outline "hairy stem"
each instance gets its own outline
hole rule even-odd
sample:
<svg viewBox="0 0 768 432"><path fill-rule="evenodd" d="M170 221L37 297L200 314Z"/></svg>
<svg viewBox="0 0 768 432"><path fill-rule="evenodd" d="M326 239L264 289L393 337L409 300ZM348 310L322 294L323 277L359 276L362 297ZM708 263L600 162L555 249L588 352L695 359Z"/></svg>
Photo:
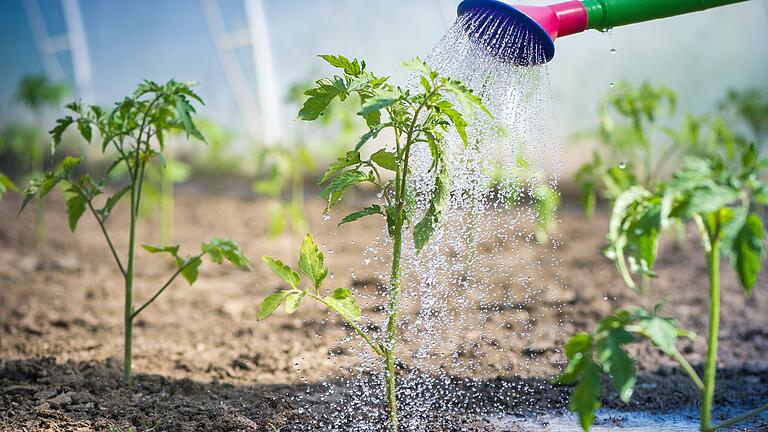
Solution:
<svg viewBox="0 0 768 432"><path fill-rule="evenodd" d="M717 350L720 314L720 302L719 271L720 263L719 240L715 235L711 242L711 248L707 255L708 259L710 292L710 309L707 352L705 364L704 377L704 389L702 393L702 403L700 415L700 430L704 432L710 430L712 405L714 396L717 361Z"/></svg>

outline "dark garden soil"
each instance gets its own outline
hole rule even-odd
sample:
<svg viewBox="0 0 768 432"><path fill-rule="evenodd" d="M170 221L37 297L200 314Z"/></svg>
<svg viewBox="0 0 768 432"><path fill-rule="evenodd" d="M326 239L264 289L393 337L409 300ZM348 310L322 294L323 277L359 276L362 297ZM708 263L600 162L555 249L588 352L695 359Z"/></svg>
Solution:
<svg viewBox="0 0 768 432"><path fill-rule="evenodd" d="M328 399L318 396L334 384L339 368L327 359L330 350L342 364L346 355L337 342L349 331L316 306L308 307L300 317L281 313L263 322L256 321L257 302L279 285L258 260L262 254L294 258L299 240L288 235L275 239L268 238L265 220L267 202L245 197L184 191L178 196L174 236L190 253L212 235L235 238L255 263L253 273L204 263L199 282L190 288L180 280L138 319L134 333L134 385L129 387L121 383L122 318L123 298L121 280L94 221L85 216L76 234L69 233L62 201L52 200L46 216L47 238L36 246L32 236L32 211L17 218L18 198L6 196L0 206L0 431L50 430L163 431L290 431L307 420L306 404L322 410ZM564 205L556 255L561 260L559 284L553 283L549 290L567 307L543 309L534 325L543 329L562 322L564 335L592 328L597 319L619 306L651 305L661 298L667 302L663 313L677 317L683 326L701 335L706 334L707 308L705 261L692 231L686 239L665 241L657 267L660 276L643 297L624 287L611 263L600 255L607 217L604 211L587 223L573 203ZM763 274L751 298L744 297L731 270L723 265L723 294L717 405L751 408L768 400L768 275ZM696 406L697 392L678 369L646 344L633 346L641 378L630 405L619 404L611 392L604 406L658 412ZM547 364L539 364L535 376L521 374L476 377L482 379L477 404L485 397L506 401L500 409L511 415L564 409L570 388L550 385L547 380L563 366L563 358L553 354ZM359 262L365 239L379 233L378 221L366 221L335 230L333 223L320 224L319 217L311 217L311 232L334 253L327 261L340 287L353 282L343 269ZM171 269L169 262L138 253L137 300L146 300ZM438 413L426 428L431 431L494 431L499 429L459 409L452 413ZM508 356L493 361L506 363L504 370L513 370L526 359L528 342L509 346ZM679 348L697 368L704 361L705 341L680 341ZM541 388L523 404L503 395L516 381ZM537 340L535 350L554 353L563 339ZM150 229L140 232L141 241L155 244L157 233ZM307 214L320 216L321 203L310 202ZM125 223L125 215L117 212L110 225ZM456 376L456 386L473 377ZM356 281L356 288L365 289L366 281ZM768 428L764 421L751 429ZM300 372L292 365L301 361ZM466 334L467 339L484 336Z"/></svg>

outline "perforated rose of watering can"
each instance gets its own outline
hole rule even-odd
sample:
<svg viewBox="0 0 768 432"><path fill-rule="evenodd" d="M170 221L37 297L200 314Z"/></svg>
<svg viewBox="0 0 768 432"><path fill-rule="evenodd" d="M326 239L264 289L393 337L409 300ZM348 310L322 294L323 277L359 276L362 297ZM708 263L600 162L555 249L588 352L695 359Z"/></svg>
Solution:
<svg viewBox="0 0 768 432"><path fill-rule="evenodd" d="M532 63L546 63L554 57L554 39L582 32L588 29L596 29L601 31L624 25L684 14L739 2L746 0L587 0L581 1L573 0L546 6L514 5L500 0L463 0L458 7L458 15L472 14L483 19L494 20L495 25L479 26L473 22L473 36L482 36L477 39L485 45L493 55L520 65L528 65ZM520 41L500 36L519 30L527 32L528 40L524 45ZM531 46L543 55L531 56ZM499 46L505 43L509 46Z"/></svg>

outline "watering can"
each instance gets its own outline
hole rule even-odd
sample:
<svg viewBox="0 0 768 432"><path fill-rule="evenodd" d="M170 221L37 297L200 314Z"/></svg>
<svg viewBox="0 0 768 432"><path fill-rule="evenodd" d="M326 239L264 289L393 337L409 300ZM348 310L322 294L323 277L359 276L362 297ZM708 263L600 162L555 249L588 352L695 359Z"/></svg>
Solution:
<svg viewBox="0 0 768 432"><path fill-rule="evenodd" d="M744 0L572 0L547 6L514 5L501 0L463 0L458 7L458 16L469 14L470 19L496 19L495 25L473 26L475 39L480 41L496 56L519 65L526 65L549 62L554 56L554 39L582 32L588 29L596 29L602 31L629 24L684 14L739 2ZM521 30L527 31L527 42L523 43L519 40L512 40L503 36ZM531 56L531 47L538 47L543 55Z"/></svg>

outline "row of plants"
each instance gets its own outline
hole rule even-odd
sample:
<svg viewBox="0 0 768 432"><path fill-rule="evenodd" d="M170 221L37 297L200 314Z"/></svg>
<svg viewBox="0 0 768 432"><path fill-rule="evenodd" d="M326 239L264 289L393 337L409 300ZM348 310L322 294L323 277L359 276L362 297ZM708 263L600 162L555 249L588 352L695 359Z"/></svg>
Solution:
<svg viewBox="0 0 768 432"><path fill-rule="evenodd" d="M600 407L603 388L601 376L607 376L623 402L630 402L637 381L636 364L626 349L628 345L646 340L666 356L675 361L700 393L700 431L713 431L731 427L768 411L768 403L719 423L713 422L713 406L716 378L721 292L720 262L727 259L737 275L745 296L750 296L762 269L766 253L763 217L768 200L768 184L765 180L768 113L768 93L758 90L732 91L721 101L719 114L695 116L687 113L679 130L659 123L675 110L676 96L669 88L644 83L637 87L622 83L602 101L599 109L600 127L598 135L603 145L577 173L575 178L581 183L583 208L587 218L592 216L599 195L612 205L604 255L612 260L627 286L642 293L652 279L658 276L654 270L661 236L669 231L679 239L690 225L696 226L707 267L709 308L706 359L699 372L676 347L678 338L697 338L694 333L680 327L674 318L660 315L663 303L659 301L651 312L637 306L620 308L601 320L592 332L581 332L571 337L564 348L568 361L565 371L556 379L557 384L574 385L569 408L576 413L583 430L589 430L595 420L595 412ZM685 287L704 291L705 287Z"/></svg>
<svg viewBox="0 0 768 432"><path fill-rule="evenodd" d="M598 156L577 174L583 185L585 212L592 214L598 193L613 203L605 250L630 288L640 289L653 276L660 234L693 223L698 229L708 264L710 312L707 357L702 377L674 347L677 337L694 337L672 319L659 316L660 309L624 308L601 321L593 332L576 334L564 348L570 362L557 382L574 386L571 405L586 430L592 423L602 392L601 373L609 376L624 401L630 398L636 382L636 367L624 346L645 337L679 364L702 394L701 428L707 431L725 427L766 410L768 405L714 426L711 413L715 382L719 312L721 259L729 258L747 295L752 292L765 255L765 231L760 213L768 203L768 184L764 182L766 125L758 113L761 105L743 94L731 93L722 109L743 119L755 138L750 141L727 127L723 118L686 118L683 130L661 129L671 144L660 158L653 158L656 120L674 107L675 96L670 90L645 84L636 89L622 83L601 105L601 136L611 157ZM351 105L368 129L318 180L328 210L361 184L377 188L379 200L342 218L340 226L369 216L380 216L392 241L392 260L388 285L387 326L375 335L359 324L363 315L350 288L326 286L328 267L310 234L303 237L296 268L266 255L263 262L288 285L263 299L257 317L265 320L282 304L288 314L297 311L306 297L334 311L361 339L380 362L384 375L383 394L390 431L398 430L396 362L398 313L401 294L401 260L405 233L411 233L417 253L429 242L450 196L450 175L443 157L446 137L455 131L467 146L467 127L474 116L491 116L478 97L462 83L440 75L418 58L403 64L417 76L420 88L407 91L366 70L365 62L340 56L320 56L340 73L320 80L307 90L298 118L315 122L341 103ZM75 102L65 106L72 113L59 119L51 131L54 151L59 149L66 129L74 129L85 142L96 142L111 162L99 181L83 165L83 156L66 156L54 167L33 180L24 193L22 210L33 201L39 203L57 187L65 193L69 228L74 231L85 212L95 219L123 280L125 301L124 320L124 371L126 383L131 381L132 332L135 319L181 276L190 284L196 282L203 259L250 270L252 264L233 240L214 237L193 254L181 254L179 246L166 241L159 245L138 245L136 235L143 203L152 195L150 184L172 184L182 177L166 154L166 142L175 132L206 142L196 123L196 105L203 102L189 84L173 81L163 84L147 81L108 110ZM306 230L303 206L304 199L302 161L310 159L299 146L297 152L265 151L261 157L270 175L253 184L258 191L278 198L290 187L292 200L273 220L290 220L295 230ZM176 269L142 305L134 304L137 245L149 253L168 254ZM428 146L434 160L429 172L436 182L425 213L417 219L414 196L408 181L411 150L418 145ZM116 206L128 202L127 250L117 250L108 221ZM552 190L543 191L540 208L538 234L544 242L555 220ZM683 162L669 180L662 180L663 166L677 154ZM0 193L17 188L7 177L0 175ZM603 163L632 155L644 163ZM393 142L373 141L385 130ZM615 123L616 114L627 123ZM310 282L302 286L301 274Z"/></svg>

